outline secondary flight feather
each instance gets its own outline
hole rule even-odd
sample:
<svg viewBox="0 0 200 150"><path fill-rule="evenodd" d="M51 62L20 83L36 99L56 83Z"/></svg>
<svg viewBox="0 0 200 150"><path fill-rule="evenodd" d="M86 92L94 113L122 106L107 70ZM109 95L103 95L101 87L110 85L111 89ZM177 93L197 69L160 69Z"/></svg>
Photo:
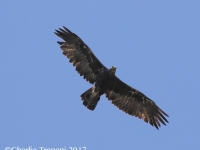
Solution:
<svg viewBox="0 0 200 150"><path fill-rule="evenodd" d="M121 110L128 114L139 118L144 120L145 122L150 124L158 129L162 125L160 124L166 125L168 115L161 109L149 98L139 91L133 88L122 81L115 75L116 69L115 65L109 69L104 66L97 58L93 53L89 47L82 41L82 39L65 27L62 28L64 29L60 28L55 33L56 35L64 40L64 42L58 42L62 50L64 55L68 58L70 63L72 63L78 73L87 81L95 85L84 92L81 96L83 103L89 110L94 110L97 104L100 99L101 95L105 94L108 99L117 107Z"/></svg>

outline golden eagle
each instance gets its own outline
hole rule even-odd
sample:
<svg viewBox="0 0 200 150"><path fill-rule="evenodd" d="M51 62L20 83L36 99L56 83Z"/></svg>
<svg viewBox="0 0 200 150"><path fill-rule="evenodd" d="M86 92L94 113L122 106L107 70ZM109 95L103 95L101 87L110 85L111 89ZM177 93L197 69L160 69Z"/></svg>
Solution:
<svg viewBox="0 0 200 150"><path fill-rule="evenodd" d="M108 99L112 101L113 104L126 113L144 120L147 123L149 123L159 129L161 123L166 125L167 120L164 116L169 116L161 109L150 99L142 93L128 85L119 79L115 74L116 70L116 66L113 66L109 69L104 66L97 58L93 53L89 47L82 41L82 39L65 27L63 27L64 29L60 28L54 33L65 41L63 42L58 42L62 50L64 55L68 58L70 63L73 63L73 66L76 67L76 70L81 76L92 84L94 84L94 86L86 91L81 96L83 103L89 110L94 110L99 100L101 95L105 94Z"/></svg>

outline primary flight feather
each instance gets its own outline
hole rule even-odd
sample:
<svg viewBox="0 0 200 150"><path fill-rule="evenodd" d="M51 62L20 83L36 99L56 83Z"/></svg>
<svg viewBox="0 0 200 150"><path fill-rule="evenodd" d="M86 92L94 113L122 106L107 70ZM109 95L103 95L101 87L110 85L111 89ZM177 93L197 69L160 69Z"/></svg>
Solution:
<svg viewBox="0 0 200 150"><path fill-rule="evenodd" d="M149 123L159 129L161 123L166 125L167 119L164 117L169 116L161 109L150 99L142 93L128 85L119 79L115 74L116 70L116 66L113 66L109 69L104 66L97 58L93 53L89 47L75 34L65 27L63 27L64 29L60 28L54 33L65 41L63 42L58 42L58 43L63 51L63 54L68 58L70 63L73 63L73 65L81 76L89 82L94 85L93 87L84 92L81 96L84 105L90 110L94 110L99 100L101 95L105 94L108 99L116 106L121 110L128 114L139 118L144 120L145 122Z"/></svg>

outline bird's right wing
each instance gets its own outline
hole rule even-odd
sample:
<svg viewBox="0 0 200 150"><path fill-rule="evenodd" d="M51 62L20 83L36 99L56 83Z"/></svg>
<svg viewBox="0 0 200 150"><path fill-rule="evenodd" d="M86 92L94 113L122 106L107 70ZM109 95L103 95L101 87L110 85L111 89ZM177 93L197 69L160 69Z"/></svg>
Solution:
<svg viewBox="0 0 200 150"><path fill-rule="evenodd" d="M58 42L58 44L62 45L59 47L63 50L63 54L69 59L69 62L73 63L73 66L75 66L78 73L82 76L88 81L93 84L96 80L96 77L102 68L104 69L106 68L97 58L93 53L89 47L75 34L65 27L63 27L64 29L59 28L59 30L56 30L55 34L64 40L64 42Z"/></svg>

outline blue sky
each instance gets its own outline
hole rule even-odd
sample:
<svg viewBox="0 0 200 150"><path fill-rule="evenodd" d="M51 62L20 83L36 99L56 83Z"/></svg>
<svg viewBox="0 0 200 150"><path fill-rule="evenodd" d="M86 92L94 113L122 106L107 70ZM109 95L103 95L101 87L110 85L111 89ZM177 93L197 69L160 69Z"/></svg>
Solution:
<svg viewBox="0 0 200 150"><path fill-rule="evenodd" d="M0 96L1 100L0 111L0 149L5 149L5 147L34 148L38 150L42 147L49 148L63 148L67 150L71 147L85 147L89 150L116 149L160 149L164 150L173 149L200 149L199 143L200 133L199 125L200 123L199 110L200 99L200 1L155 1L129 1L125 2L119 1L66 1L62 0L54 1L22 1L0 1L0 44L1 48L0 63ZM106 67L117 66L116 75L126 83L142 92L150 98L169 115L167 126L163 126L158 130L141 120L123 113L103 96L94 111L90 111L83 106L80 97L82 93L92 86L80 77L73 67L63 55L56 41L60 40L53 32L64 25L78 35L92 49L94 53Z"/></svg>

